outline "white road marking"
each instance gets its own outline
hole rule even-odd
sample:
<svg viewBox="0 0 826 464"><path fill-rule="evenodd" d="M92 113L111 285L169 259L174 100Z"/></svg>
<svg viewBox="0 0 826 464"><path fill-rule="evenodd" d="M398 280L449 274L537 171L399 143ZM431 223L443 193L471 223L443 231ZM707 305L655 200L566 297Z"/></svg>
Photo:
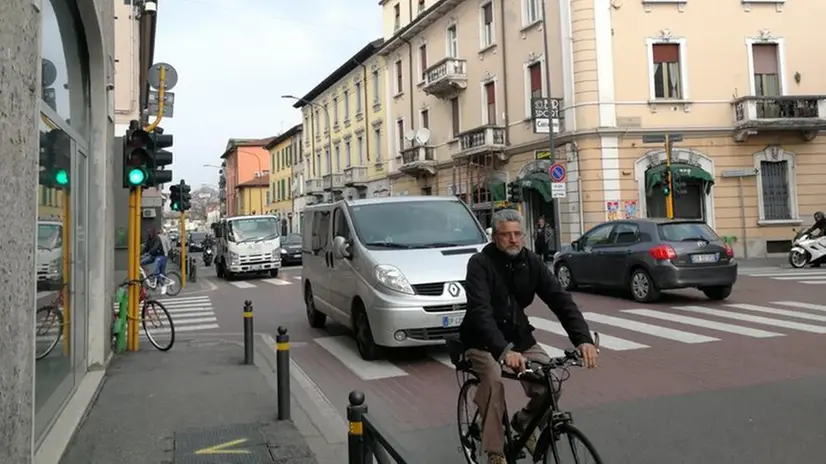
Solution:
<svg viewBox="0 0 826 464"><path fill-rule="evenodd" d="M813 276L818 276L825 275L826 271L802 271L788 270L790 271L780 272L765 273L745 274L753 277L790 277L794 276L798 277Z"/></svg>
<svg viewBox="0 0 826 464"><path fill-rule="evenodd" d="M768 338L780 336L784 336L784 334L772 332L731 324L696 318L663 312L645 309L632 309L630 310L621 310L625 313L684 324L747 336L757 338Z"/></svg>
<svg viewBox="0 0 826 464"><path fill-rule="evenodd" d="M301 280L303 278L300 276L292 276L293 279L297 280Z"/></svg>
<svg viewBox="0 0 826 464"><path fill-rule="evenodd" d="M238 288L243 288L241 289L248 288L253 288L256 286L245 281L230 281L229 284Z"/></svg>
<svg viewBox="0 0 826 464"><path fill-rule="evenodd" d="M564 350L542 343L537 344L551 357L564 357Z"/></svg>
<svg viewBox="0 0 826 464"><path fill-rule="evenodd" d="M348 335L341 336L316 338L315 342L335 357L357 376L363 380L375 380L409 375L405 371L397 367L393 364L387 361L366 361L362 359L358 352L356 342Z"/></svg>
<svg viewBox="0 0 826 464"><path fill-rule="evenodd" d="M624 329L644 333L653 336L691 344L719 341L719 339L702 335L639 322L596 313L584 313L586 320L618 327Z"/></svg>
<svg viewBox="0 0 826 464"><path fill-rule="evenodd" d="M274 285L281 286L286 285L290 285L293 283L288 281L276 278L269 278L267 279L263 279L260 281L265 282Z"/></svg>
<svg viewBox="0 0 826 464"><path fill-rule="evenodd" d="M781 316L790 317L820 322L826 322L826 316L809 314L803 312L778 309L763 306L748 304L727 304L724 306L740 309L757 312Z"/></svg>
<svg viewBox="0 0 826 464"><path fill-rule="evenodd" d="M207 330L218 329L220 325L216 324L204 324L206 325L181 326L175 325L175 330L176 334L180 332L202 331ZM150 333L155 334L169 333L169 328L167 327L157 329L150 329ZM141 327L140 332L141 337L147 336Z"/></svg>
<svg viewBox="0 0 826 464"><path fill-rule="evenodd" d="M826 284L826 280L820 280L816 281L798 281L798 282L803 284L818 285L822 285Z"/></svg>
<svg viewBox="0 0 826 464"><path fill-rule="evenodd" d="M604 348L617 351L624 351L645 348L649 348L649 346L631 341L599 333L600 343L600 348ZM567 333L559 322L537 317L530 317L529 319L531 324L538 329L567 337Z"/></svg>
<svg viewBox="0 0 826 464"><path fill-rule="evenodd" d="M455 370L455 367L452 362L449 355L446 353L441 353L437 352L435 353L429 353L429 357L438 362L450 368Z"/></svg>
<svg viewBox="0 0 826 464"><path fill-rule="evenodd" d="M776 305L794 307L805 309L820 311L826 311L826 305L820 305L816 304L799 302L789 301L780 301L778 302L773 302L772 304Z"/></svg>
<svg viewBox="0 0 826 464"><path fill-rule="evenodd" d="M790 276L774 277L773 280L790 280L813 279L819 280L826 279L826 274L820 274L818 275L806 275L801 277L799 276Z"/></svg>
<svg viewBox="0 0 826 464"><path fill-rule="evenodd" d="M826 327L807 324L746 314L729 311L714 309L710 309L699 306L682 306L673 308L685 311L712 316L762 324L813 333L826 334Z"/></svg>

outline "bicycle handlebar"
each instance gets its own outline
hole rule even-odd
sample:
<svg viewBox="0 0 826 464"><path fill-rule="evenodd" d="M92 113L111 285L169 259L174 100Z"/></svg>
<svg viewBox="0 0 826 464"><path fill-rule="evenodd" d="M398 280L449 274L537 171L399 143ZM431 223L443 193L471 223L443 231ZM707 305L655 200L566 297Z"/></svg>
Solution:
<svg viewBox="0 0 826 464"><path fill-rule="evenodd" d="M551 370L565 368L571 366L583 367L582 353L577 349L569 349L564 351L564 355L560 357L554 357L550 358L550 362L546 364L540 363L534 361L526 360L526 369L516 374L517 379L526 376L538 377L551 375ZM599 353L599 333L593 332L594 345L597 349L597 353Z"/></svg>

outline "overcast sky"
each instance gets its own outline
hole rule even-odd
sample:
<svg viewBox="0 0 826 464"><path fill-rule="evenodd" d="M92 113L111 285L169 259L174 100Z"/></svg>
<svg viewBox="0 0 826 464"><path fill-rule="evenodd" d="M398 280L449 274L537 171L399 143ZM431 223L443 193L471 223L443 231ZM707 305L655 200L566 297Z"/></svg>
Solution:
<svg viewBox="0 0 826 464"><path fill-rule="evenodd" d="M175 183L183 178L196 189L203 183L218 184L217 168L202 167L206 164L220 165L220 159L229 138L261 138L274 135L300 122L300 112L291 106L296 102L280 99L283 94L302 96L369 42L381 36L381 8L376 0L167 0L159 3L155 61L169 63L178 71L179 81L173 91L175 98L174 117L161 123L165 131L175 135L173 174Z"/></svg>

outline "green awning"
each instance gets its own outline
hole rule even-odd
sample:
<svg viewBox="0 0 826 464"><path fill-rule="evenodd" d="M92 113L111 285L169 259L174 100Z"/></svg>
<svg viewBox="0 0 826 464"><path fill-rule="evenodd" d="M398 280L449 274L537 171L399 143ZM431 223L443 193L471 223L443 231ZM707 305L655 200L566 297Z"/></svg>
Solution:
<svg viewBox="0 0 826 464"><path fill-rule="evenodd" d="M489 188L491 200L495 202L500 201L504 201L507 199L506 190L506 183L501 180L494 179L490 181Z"/></svg>
<svg viewBox="0 0 826 464"><path fill-rule="evenodd" d="M551 181L548 173L539 171L530 173L517 180L519 186L524 189L529 188L533 189L542 196L546 202L552 202Z"/></svg>
<svg viewBox="0 0 826 464"><path fill-rule="evenodd" d="M686 180L690 179L713 185L714 180L710 173L697 166L681 163L671 163L671 170L674 181ZM663 182L663 178L667 168L666 164L660 164L649 169L646 173L646 189L651 190L657 185Z"/></svg>

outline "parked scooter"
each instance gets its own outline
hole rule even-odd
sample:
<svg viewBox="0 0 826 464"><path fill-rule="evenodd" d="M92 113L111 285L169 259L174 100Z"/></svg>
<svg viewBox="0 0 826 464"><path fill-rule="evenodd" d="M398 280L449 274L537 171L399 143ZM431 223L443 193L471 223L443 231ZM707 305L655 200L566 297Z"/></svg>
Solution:
<svg viewBox="0 0 826 464"><path fill-rule="evenodd" d="M213 260L213 252L212 248L206 248L203 252L203 261L205 266L210 266Z"/></svg>
<svg viewBox="0 0 826 464"><path fill-rule="evenodd" d="M802 268L809 264L814 265L826 263L826 248L818 243L819 237L814 238L809 235L804 233L806 231L798 231L792 242L792 247L789 253L789 261L791 266L795 268Z"/></svg>

